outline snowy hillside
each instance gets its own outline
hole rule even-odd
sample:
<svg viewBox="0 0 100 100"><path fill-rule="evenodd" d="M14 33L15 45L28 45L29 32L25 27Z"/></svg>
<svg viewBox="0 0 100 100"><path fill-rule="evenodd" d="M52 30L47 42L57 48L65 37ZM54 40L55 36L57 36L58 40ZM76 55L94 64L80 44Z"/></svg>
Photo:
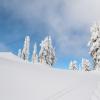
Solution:
<svg viewBox="0 0 100 100"><path fill-rule="evenodd" d="M100 86L97 85L100 83L100 74L95 72L80 72L72 71L57 69L50 68L50 67L46 65L36 64L25 64L22 60L22 63L21 63L19 58L16 56L10 53L0 53L0 100L100 100L100 92L98 92L96 95L95 91L97 90L99 91L100 87ZM99 86L99 90L98 88ZM94 98L96 99L93 99Z"/></svg>

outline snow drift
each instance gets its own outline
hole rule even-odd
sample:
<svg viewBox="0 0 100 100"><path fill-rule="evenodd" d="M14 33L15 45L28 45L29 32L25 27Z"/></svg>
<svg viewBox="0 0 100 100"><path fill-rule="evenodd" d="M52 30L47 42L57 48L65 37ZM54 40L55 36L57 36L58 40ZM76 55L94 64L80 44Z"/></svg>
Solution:
<svg viewBox="0 0 100 100"><path fill-rule="evenodd" d="M94 97L98 99L94 99L95 100L100 100L95 94L95 90L98 88L98 84L100 80L100 74L97 72L85 72L69 71L65 70L57 69L52 68L47 65L35 64L27 64L22 61L21 63L20 60L20 59L14 55L10 53L0 53L0 100L93 100ZM98 94L100 95L99 91Z"/></svg>

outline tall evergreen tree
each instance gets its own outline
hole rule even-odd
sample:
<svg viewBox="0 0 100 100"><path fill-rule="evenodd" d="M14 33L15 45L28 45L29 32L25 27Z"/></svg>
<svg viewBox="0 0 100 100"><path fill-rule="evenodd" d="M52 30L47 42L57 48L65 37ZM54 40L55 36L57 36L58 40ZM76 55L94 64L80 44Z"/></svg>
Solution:
<svg viewBox="0 0 100 100"><path fill-rule="evenodd" d="M52 45L51 37L49 36L45 38L44 41L42 41L40 45L41 47L40 51L39 56L40 63L45 63L51 66L55 63L55 50Z"/></svg>
<svg viewBox="0 0 100 100"><path fill-rule="evenodd" d="M82 59L82 70L86 71L90 71L90 63L88 59Z"/></svg>
<svg viewBox="0 0 100 100"><path fill-rule="evenodd" d="M90 55L92 56L94 64L94 69L96 69L100 68L100 25L98 24L94 24L91 28L91 37L89 42L88 45L90 48Z"/></svg>
<svg viewBox="0 0 100 100"><path fill-rule="evenodd" d="M69 69L72 70L78 70L77 61L71 61L69 65Z"/></svg>
<svg viewBox="0 0 100 100"><path fill-rule="evenodd" d="M35 43L33 47L34 48L32 56L32 62L34 63L38 63L38 59L37 52L37 44Z"/></svg>
<svg viewBox="0 0 100 100"><path fill-rule="evenodd" d="M29 51L30 41L30 37L28 36L25 37L24 46L22 50L22 53L21 58L26 61L30 60L29 59Z"/></svg>

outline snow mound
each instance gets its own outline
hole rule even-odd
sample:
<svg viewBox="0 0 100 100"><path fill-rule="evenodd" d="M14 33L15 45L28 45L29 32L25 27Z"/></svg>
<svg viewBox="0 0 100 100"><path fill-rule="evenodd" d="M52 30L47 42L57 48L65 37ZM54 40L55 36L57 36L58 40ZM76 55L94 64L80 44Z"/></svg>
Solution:
<svg viewBox="0 0 100 100"><path fill-rule="evenodd" d="M3 59L9 60L17 62L25 62L17 56L10 52L0 52L0 58Z"/></svg>
<svg viewBox="0 0 100 100"><path fill-rule="evenodd" d="M18 61L17 57L10 53L0 53L0 100L91 100L92 94L93 95L98 94L93 91L96 90L98 82L100 81L100 74L95 74L98 72L77 72L64 70L56 69L51 68L50 66L38 64L19 63L18 64L19 59ZM100 99L92 99L93 100L100 100Z"/></svg>

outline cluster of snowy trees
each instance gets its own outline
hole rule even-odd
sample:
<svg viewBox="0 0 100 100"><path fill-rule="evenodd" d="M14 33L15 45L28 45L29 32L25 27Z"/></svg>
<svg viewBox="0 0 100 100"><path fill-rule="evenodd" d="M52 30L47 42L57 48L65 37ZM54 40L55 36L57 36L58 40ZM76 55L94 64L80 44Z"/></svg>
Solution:
<svg viewBox="0 0 100 100"><path fill-rule="evenodd" d="M84 58L82 58L82 61L80 65L78 65L77 61L74 60L74 61L72 61L69 63L69 70L83 70L83 71L90 71L91 70L90 63L88 59L84 59ZM81 66L80 66L81 65Z"/></svg>
<svg viewBox="0 0 100 100"><path fill-rule="evenodd" d="M34 49L33 48L32 61L34 63L43 63L47 64L51 66L55 63L55 50L52 45L52 41L50 36L47 36L40 44L41 49L40 50L39 55L37 55L37 47L36 42L33 47ZM88 44L89 50L89 52L93 59L93 63L94 63L93 69L100 69L100 25L96 23L96 24L93 25L90 30L91 34L91 36L90 40ZM23 49L19 49L18 54L19 57L26 61L29 61L29 53L30 49L29 51L30 45L30 38L31 37L27 36L25 38ZM90 63L88 59L82 59L81 67L83 69L81 70L88 71L90 70ZM79 70L79 66L77 65L77 61L71 61L69 65L69 69L72 70Z"/></svg>
<svg viewBox="0 0 100 100"><path fill-rule="evenodd" d="M50 36L47 36L41 43L40 45L41 49L40 48L39 57L37 54L37 44L35 43L33 47L34 49L33 50L32 59L31 59L33 63L42 63L47 64L51 66L55 63L55 57L56 59L55 54L55 50L52 45L52 41ZM30 37L28 36L25 37L24 45L22 50L20 49L19 48L18 55L18 56L27 62L29 61L29 56L30 52L29 54L30 49L29 51L30 45Z"/></svg>

